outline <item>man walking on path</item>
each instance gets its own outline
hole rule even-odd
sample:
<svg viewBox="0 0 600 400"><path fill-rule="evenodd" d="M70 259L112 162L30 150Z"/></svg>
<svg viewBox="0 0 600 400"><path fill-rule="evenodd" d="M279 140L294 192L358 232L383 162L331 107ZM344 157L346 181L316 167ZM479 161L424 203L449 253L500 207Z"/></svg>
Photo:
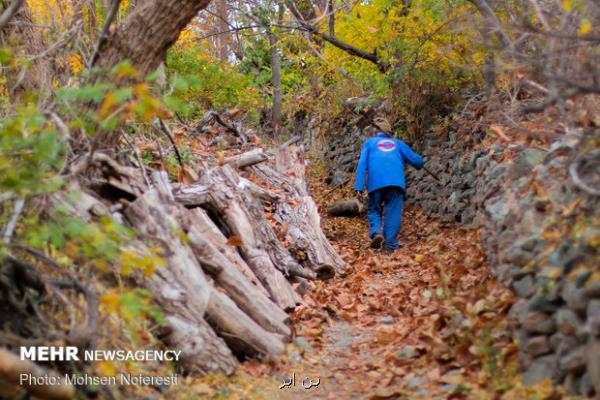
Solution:
<svg viewBox="0 0 600 400"><path fill-rule="evenodd" d="M368 138L363 145L356 175L355 188L359 201L363 201L363 190L367 181L368 201L368 219L370 227L371 248L380 248L383 242L384 250L392 252L400 246L397 237L401 227L402 211L406 187L404 172L405 161L417 169L424 167L424 159L400 139L393 138L380 131L375 137ZM379 128L389 132L392 128L387 120L380 118L375 121ZM382 231L382 218L385 213L384 222Z"/></svg>

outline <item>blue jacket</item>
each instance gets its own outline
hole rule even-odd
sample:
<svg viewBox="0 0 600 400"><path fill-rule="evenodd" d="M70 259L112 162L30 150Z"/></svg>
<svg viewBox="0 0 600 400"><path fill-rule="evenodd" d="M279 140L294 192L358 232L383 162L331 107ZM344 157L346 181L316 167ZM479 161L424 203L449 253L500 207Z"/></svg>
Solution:
<svg viewBox="0 0 600 400"><path fill-rule="evenodd" d="M380 133L375 137L368 138L363 145L360 158L357 169L356 175L355 190L360 191L364 190L366 179L368 193L383 187L392 186L397 186L406 191L404 171L404 163L407 162L414 167L418 169L422 168L424 164L423 158L412 150L406 143L399 139L391 138L384 133Z"/></svg>

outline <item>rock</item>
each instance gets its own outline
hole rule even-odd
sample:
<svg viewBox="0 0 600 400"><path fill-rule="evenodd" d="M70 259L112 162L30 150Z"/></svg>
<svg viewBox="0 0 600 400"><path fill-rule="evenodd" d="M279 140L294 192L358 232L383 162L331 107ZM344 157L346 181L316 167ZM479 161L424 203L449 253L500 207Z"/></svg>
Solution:
<svg viewBox="0 0 600 400"><path fill-rule="evenodd" d="M521 249L528 252L532 252L536 247L540 241L537 235L533 235L529 237L518 242L520 246Z"/></svg>
<svg viewBox="0 0 600 400"><path fill-rule="evenodd" d="M570 309L579 314L583 313L586 309L588 303L587 298L583 289L578 288L574 282L568 282L563 285L561 292L561 296L567 304Z"/></svg>
<svg viewBox="0 0 600 400"><path fill-rule="evenodd" d="M600 298L600 281L589 284L587 285L586 286L585 290L585 294L587 297L594 298Z"/></svg>
<svg viewBox="0 0 600 400"><path fill-rule="evenodd" d="M549 341L550 346L552 350L552 351L556 351L561 341L563 340L564 336L560 332L556 332L550 336Z"/></svg>
<svg viewBox="0 0 600 400"><path fill-rule="evenodd" d="M512 287L518 296L522 298L527 298L531 296L535 291L535 284L532 276L528 275L523 278L519 280L512 283Z"/></svg>
<svg viewBox="0 0 600 400"><path fill-rule="evenodd" d="M579 340L572 336L565 336L563 335L559 337L560 339L556 348L556 352L558 356L562 356L566 355L573 350L579 346L580 342Z"/></svg>
<svg viewBox="0 0 600 400"><path fill-rule="evenodd" d="M517 280L520 279L525 276L533 274L535 272L533 269L527 268L523 268L514 266L510 271L510 278Z"/></svg>
<svg viewBox="0 0 600 400"><path fill-rule="evenodd" d="M305 351L310 351L313 349L309 342L303 337L301 336L297 336L294 340L294 344Z"/></svg>
<svg viewBox="0 0 600 400"><path fill-rule="evenodd" d="M588 319L594 319L600 316L600 299L591 299L587 305L586 311L586 315Z"/></svg>
<svg viewBox="0 0 600 400"><path fill-rule="evenodd" d="M337 186L341 185L345 182L347 178L345 173L338 169L335 169L331 177L331 186Z"/></svg>
<svg viewBox="0 0 600 400"><path fill-rule="evenodd" d="M584 271L578 274L577 275L575 279L575 283L578 288L580 288L584 286L588 280L592 275L592 270L587 270L589 271ZM586 289L586 295L589 295L587 291ZM599 288L600 290L600 285Z"/></svg>
<svg viewBox="0 0 600 400"><path fill-rule="evenodd" d="M418 348L414 346L408 346L404 347L396 353L396 357L403 360L408 360L417 358L420 356L420 352Z"/></svg>
<svg viewBox="0 0 600 400"><path fill-rule="evenodd" d="M522 267L526 265L533 259L534 255L531 253L523 250L518 246L514 246L507 251L506 257L507 261L516 265Z"/></svg>
<svg viewBox="0 0 600 400"><path fill-rule="evenodd" d="M581 325L581 322L579 318L571 309L563 308L557 312L556 316L556 320L558 329L562 334L567 335L574 335L577 330Z"/></svg>
<svg viewBox="0 0 600 400"><path fill-rule="evenodd" d="M381 321L382 324L390 325L394 324L395 321L393 317L389 316L386 316L382 318Z"/></svg>
<svg viewBox="0 0 600 400"><path fill-rule="evenodd" d="M547 336L538 336L527 339L524 343L522 347L524 351L534 356L537 356L549 353L551 350L548 338Z"/></svg>
<svg viewBox="0 0 600 400"><path fill-rule="evenodd" d="M543 312L539 311L531 311L524 313L520 321L522 328L527 332L532 333L553 334L556 330L556 325L554 321L550 316Z"/></svg>
<svg viewBox="0 0 600 400"><path fill-rule="evenodd" d="M557 303L558 297L556 294L549 293L545 295L537 295L531 298L528 304L528 308L533 311L539 311L547 313L553 313L560 307Z"/></svg>
<svg viewBox="0 0 600 400"><path fill-rule="evenodd" d="M523 375L523 383L528 386L532 386L540 382L545 379L555 379L559 376L557 369L557 359L555 355L547 355L535 359Z"/></svg>
<svg viewBox="0 0 600 400"><path fill-rule="evenodd" d="M596 394L600 394L600 340L595 339L589 341L587 345L587 372L589 375L591 381L595 388Z"/></svg>
<svg viewBox="0 0 600 400"><path fill-rule="evenodd" d="M512 206L502 198L498 197L493 199L488 200L485 204L485 209L489 216L491 220L494 224L501 224L504 220L510 211Z"/></svg>
<svg viewBox="0 0 600 400"><path fill-rule="evenodd" d="M527 311L527 300L525 299L520 299L514 303L511 307L508 314L510 317L515 319L519 321L521 321Z"/></svg>
<svg viewBox="0 0 600 400"><path fill-rule="evenodd" d="M580 346L564 355L559 357L559 370L566 372L578 373L585 370L586 362L585 346Z"/></svg>
<svg viewBox="0 0 600 400"><path fill-rule="evenodd" d="M546 154L546 151L539 150L537 149L529 148L520 152L520 153L513 162L508 172L508 179L515 180L525 175L530 174L533 167L542 161Z"/></svg>

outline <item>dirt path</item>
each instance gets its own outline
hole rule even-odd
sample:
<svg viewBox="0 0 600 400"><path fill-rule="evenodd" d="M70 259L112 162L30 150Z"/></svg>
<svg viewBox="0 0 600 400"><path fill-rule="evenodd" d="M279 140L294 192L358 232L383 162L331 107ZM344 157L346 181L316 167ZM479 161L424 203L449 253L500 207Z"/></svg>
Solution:
<svg viewBox="0 0 600 400"><path fill-rule="evenodd" d="M360 218L327 219L323 221L327 234L349 265L348 273L326 282L316 282L305 298L307 305L293 314L298 334L286 358L272 366L248 361L233 378L209 377L188 382L207 398L240 399L356 399L471 398L484 399L507 398L525 398L525 390L517 383L515 347L510 335L510 320L505 316L513 300L510 291L498 285L486 266L477 231L465 229L428 218L418 211L409 207L404 213L404 222L401 237L402 248L391 255L368 249L367 222ZM323 188L315 188L316 198L321 207L349 193L329 196ZM318 378L319 386L305 389L311 382L316 383ZM280 388L284 382L290 382L286 387Z"/></svg>
<svg viewBox="0 0 600 400"><path fill-rule="evenodd" d="M503 389L499 386L512 376L513 346L509 337L504 313L512 302L510 292L498 286L485 265L477 233L441 223L427 218L415 210L405 211L405 223L402 233L403 248L391 256L368 249L367 228L365 220L327 220L327 230L351 267L349 274L319 285L306 297L310 307L297 312L298 334L307 338L310 345L303 361L286 372L297 370L296 389L283 389L280 398L446 398L463 396L483 398L488 390ZM298 381L306 376L322 380L318 388L304 389ZM500 369L504 370L501 378L498 373Z"/></svg>

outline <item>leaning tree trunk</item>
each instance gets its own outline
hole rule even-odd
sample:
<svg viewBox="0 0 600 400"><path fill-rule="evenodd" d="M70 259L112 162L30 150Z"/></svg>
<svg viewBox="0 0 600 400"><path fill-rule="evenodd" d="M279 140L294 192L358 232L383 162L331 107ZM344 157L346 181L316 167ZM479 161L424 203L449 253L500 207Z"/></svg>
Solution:
<svg viewBox="0 0 600 400"><path fill-rule="evenodd" d="M210 0L148 0L134 7L123 23L107 38L106 44L100 51L98 66L109 68L128 59L136 69L144 75L156 69L164 59L167 49L175 43L180 33L195 16L210 3Z"/></svg>
<svg viewBox="0 0 600 400"><path fill-rule="evenodd" d="M166 52L176 41L180 33L195 16L210 3L210 0L147 0L135 6L122 24L104 39L99 50L97 59L96 66L108 69L127 60L144 76L156 69L165 60ZM97 144L108 147L114 147L119 141L120 135L115 132L105 133L98 137Z"/></svg>

